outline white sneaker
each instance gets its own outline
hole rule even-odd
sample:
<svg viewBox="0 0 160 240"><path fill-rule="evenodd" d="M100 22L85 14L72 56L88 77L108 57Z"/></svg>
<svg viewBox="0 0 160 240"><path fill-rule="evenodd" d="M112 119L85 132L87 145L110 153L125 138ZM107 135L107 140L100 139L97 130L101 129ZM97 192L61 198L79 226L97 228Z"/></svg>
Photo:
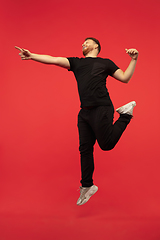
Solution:
<svg viewBox="0 0 160 240"><path fill-rule="evenodd" d="M86 203L90 198L91 196L97 192L98 188L97 186L93 185L90 187L80 187L80 196L77 202L77 205L82 205Z"/></svg>
<svg viewBox="0 0 160 240"><path fill-rule="evenodd" d="M137 102L133 101L129 103L121 107L120 107L117 109L115 110L120 114L124 114L133 115L133 109L136 105L136 103Z"/></svg>

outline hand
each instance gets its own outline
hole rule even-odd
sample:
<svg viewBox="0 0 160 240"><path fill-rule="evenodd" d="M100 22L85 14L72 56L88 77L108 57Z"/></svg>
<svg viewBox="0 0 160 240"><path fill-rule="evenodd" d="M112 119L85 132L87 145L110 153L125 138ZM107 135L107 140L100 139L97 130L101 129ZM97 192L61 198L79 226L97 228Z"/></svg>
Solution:
<svg viewBox="0 0 160 240"><path fill-rule="evenodd" d="M135 49L125 49L126 52L132 59L137 60L139 52Z"/></svg>
<svg viewBox="0 0 160 240"><path fill-rule="evenodd" d="M22 49L16 46L14 47L20 51L19 55L20 55L22 60L27 60L31 59L31 55L30 51L27 50L22 48Z"/></svg>

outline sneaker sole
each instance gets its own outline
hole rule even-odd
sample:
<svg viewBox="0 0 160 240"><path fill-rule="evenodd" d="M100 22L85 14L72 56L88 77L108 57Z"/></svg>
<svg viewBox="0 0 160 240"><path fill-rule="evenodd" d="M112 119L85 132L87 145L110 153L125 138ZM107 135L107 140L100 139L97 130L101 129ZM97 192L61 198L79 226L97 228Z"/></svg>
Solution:
<svg viewBox="0 0 160 240"><path fill-rule="evenodd" d="M116 113L118 111L123 107L125 107L130 104L134 107L136 106L136 102L135 101L131 101L133 102L130 102L126 104L125 105L120 107L116 109Z"/></svg>

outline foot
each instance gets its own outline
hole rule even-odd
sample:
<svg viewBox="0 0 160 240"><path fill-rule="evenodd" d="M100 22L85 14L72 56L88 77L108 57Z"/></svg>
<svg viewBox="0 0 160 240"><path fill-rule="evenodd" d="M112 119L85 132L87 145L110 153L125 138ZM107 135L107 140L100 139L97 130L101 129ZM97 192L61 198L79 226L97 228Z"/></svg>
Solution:
<svg viewBox="0 0 160 240"><path fill-rule="evenodd" d="M121 107L120 107L117 109L115 110L120 114L124 114L133 115L133 109L136 105L136 103L137 102L133 101L129 103Z"/></svg>
<svg viewBox="0 0 160 240"><path fill-rule="evenodd" d="M86 203L90 198L91 196L97 192L98 188L97 186L93 185L90 187L80 187L80 196L77 202L77 205L82 205Z"/></svg>

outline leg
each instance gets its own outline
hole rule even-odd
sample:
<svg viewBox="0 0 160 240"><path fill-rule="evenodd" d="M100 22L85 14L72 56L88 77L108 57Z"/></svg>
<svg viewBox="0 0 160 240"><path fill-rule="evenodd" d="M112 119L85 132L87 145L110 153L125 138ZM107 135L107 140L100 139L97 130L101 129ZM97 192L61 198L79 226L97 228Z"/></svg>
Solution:
<svg viewBox="0 0 160 240"><path fill-rule="evenodd" d="M118 120L113 124L113 118L114 110L113 106L102 106L97 108L93 110L90 118L91 124L91 125L94 130L98 143L102 150L109 150L113 149L115 145L116 145L120 138L130 121L132 117L131 115L127 114L121 114Z"/></svg>
<svg viewBox="0 0 160 240"><path fill-rule="evenodd" d="M94 169L93 149L93 147L95 143L95 135L87 120L88 116L88 110L82 109L80 110L78 117L78 121L79 139L80 144L79 148L81 161L81 173L82 173L81 177L82 177L81 181L82 187L89 187L93 185L93 179L92 177Z"/></svg>

